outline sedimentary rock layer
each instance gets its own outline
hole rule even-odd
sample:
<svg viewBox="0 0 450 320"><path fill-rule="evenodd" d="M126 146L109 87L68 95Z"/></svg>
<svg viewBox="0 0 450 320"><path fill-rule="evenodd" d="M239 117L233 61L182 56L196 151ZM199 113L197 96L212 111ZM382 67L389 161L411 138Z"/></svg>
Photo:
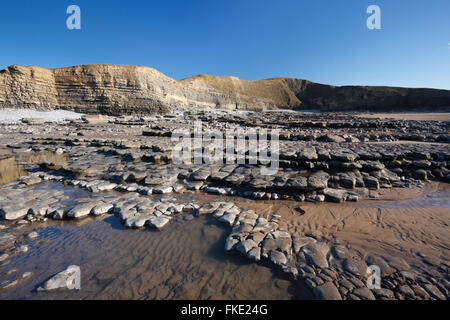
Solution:
<svg viewBox="0 0 450 320"><path fill-rule="evenodd" d="M450 90L388 87L350 86L334 86L315 83L306 80L290 78L276 78L254 81L241 80L235 77L219 77L208 75L199 75L178 81L166 76L153 68L138 66L108 65L100 64L51 69L34 66L12 66L0 71L0 108L31 108L40 110L63 109L86 113L100 113L113 115L132 114L165 113L173 109L188 108L222 108L252 110L273 109L319 109L325 111L360 110L385 111L396 111L429 108L450 108Z"/></svg>

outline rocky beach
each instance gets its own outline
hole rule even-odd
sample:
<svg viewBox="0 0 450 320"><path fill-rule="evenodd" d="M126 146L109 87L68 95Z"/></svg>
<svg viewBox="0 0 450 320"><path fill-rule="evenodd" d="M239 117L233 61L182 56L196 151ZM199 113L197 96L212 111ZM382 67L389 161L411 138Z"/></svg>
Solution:
<svg viewBox="0 0 450 320"><path fill-rule="evenodd" d="M0 68L0 303L16 316L35 317L45 309L45 315L82 317L94 313L174 319L279 319L307 314L386 317L391 307L407 318L426 309L445 307L450 295L450 70L449 58L450 0L378 1L208 1L165 1L2 1Z"/></svg>
<svg viewBox="0 0 450 320"><path fill-rule="evenodd" d="M450 114L381 114L329 112L269 111L235 110L184 106L151 114L130 115L100 114L55 114L51 111L39 117L24 113L21 117L3 115L0 130L0 299L224 299L448 300L450 287L450 213L449 129ZM180 164L172 157L176 143L171 136L177 129L192 132L197 121L203 123L202 136L210 132L247 132L253 129L279 132L276 175L262 175L261 170L266 164L252 161L252 154L247 151L244 163L222 163ZM381 273L379 288L369 288L370 266L377 266ZM70 278L76 270L81 269L81 290L68 290ZM205 141L191 149L209 150L211 141ZM247 137L237 135L234 143L245 142ZM84 113L78 107L69 110ZM258 148L256 156L266 151ZM276 142L269 140L269 149Z"/></svg>

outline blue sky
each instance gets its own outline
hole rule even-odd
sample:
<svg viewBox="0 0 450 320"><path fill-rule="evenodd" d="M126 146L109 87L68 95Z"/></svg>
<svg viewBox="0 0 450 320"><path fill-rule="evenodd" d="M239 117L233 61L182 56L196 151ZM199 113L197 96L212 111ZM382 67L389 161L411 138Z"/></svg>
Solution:
<svg viewBox="0 0 450 320"><path fill-rule="evenodd" d="M397 0L381 1L347 0L343 1L307 0L233 0L221 1L213 0L83 1L79 0L31 1L16 0L0 2L1 18L0 69L13 64L59 67L82 64L107 63L151 66L171 77L179 79L202 73L217 75L232 75L248 81L279 76L295 77L336 85L383 85L450 89L450 0ZM76 3L81 9L82 30L67 30L66 25L66 7ZM371 3L381 7L381 30L370 30L366 28L367 8Z"/></svg>

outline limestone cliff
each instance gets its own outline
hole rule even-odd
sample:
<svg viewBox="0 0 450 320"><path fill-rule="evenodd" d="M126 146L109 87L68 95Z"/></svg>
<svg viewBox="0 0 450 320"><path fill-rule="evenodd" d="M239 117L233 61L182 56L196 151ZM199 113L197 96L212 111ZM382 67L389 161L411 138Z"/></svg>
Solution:
<svg viewBox="0 0 450 320"><path fill-rule="evenodd" d="M164 113L174 109L189 107L212 108L234 108L250 110L256 110L280 108L295 109L319 109L329 111L356 110L402 111L417 108L450 108L450 90L417 89L390 87L333 86L314 83L306 80L289 78L277 78L254 81L247 81L232 77L219 77L207 75L200 75L178 81L168 77L153 68L138 66L102 65L86 65L52 69L33 66L12 66L0 71L0 108L31 108L40 110L57 109L65 109L85 113L132 114Z"/></svg>

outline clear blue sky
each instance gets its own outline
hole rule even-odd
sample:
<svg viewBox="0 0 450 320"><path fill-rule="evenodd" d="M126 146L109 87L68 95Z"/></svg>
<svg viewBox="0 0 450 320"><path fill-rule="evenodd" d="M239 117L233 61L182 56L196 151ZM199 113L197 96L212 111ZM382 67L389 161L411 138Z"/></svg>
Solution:
<svg viewBox="0 0 450 320"><path fill-rule="evenodd" d="M79 0L31 1L17 0L0 2L1 16L0 69L13 64L59 67L82 64L107 63L151 66L171 77L179 79L202 73L217 75L233 75L243 79L254 80L278 76L296 77L318 82L339 85L355 84L445 88L450 90L450 0L370 0L313 0L209 0L85 1ZM69 31L66 27L66 9L71 3L81 7L82 29ZM366 26L366 9L371 3L380 6L382 30L368 30Z"/></svg>

